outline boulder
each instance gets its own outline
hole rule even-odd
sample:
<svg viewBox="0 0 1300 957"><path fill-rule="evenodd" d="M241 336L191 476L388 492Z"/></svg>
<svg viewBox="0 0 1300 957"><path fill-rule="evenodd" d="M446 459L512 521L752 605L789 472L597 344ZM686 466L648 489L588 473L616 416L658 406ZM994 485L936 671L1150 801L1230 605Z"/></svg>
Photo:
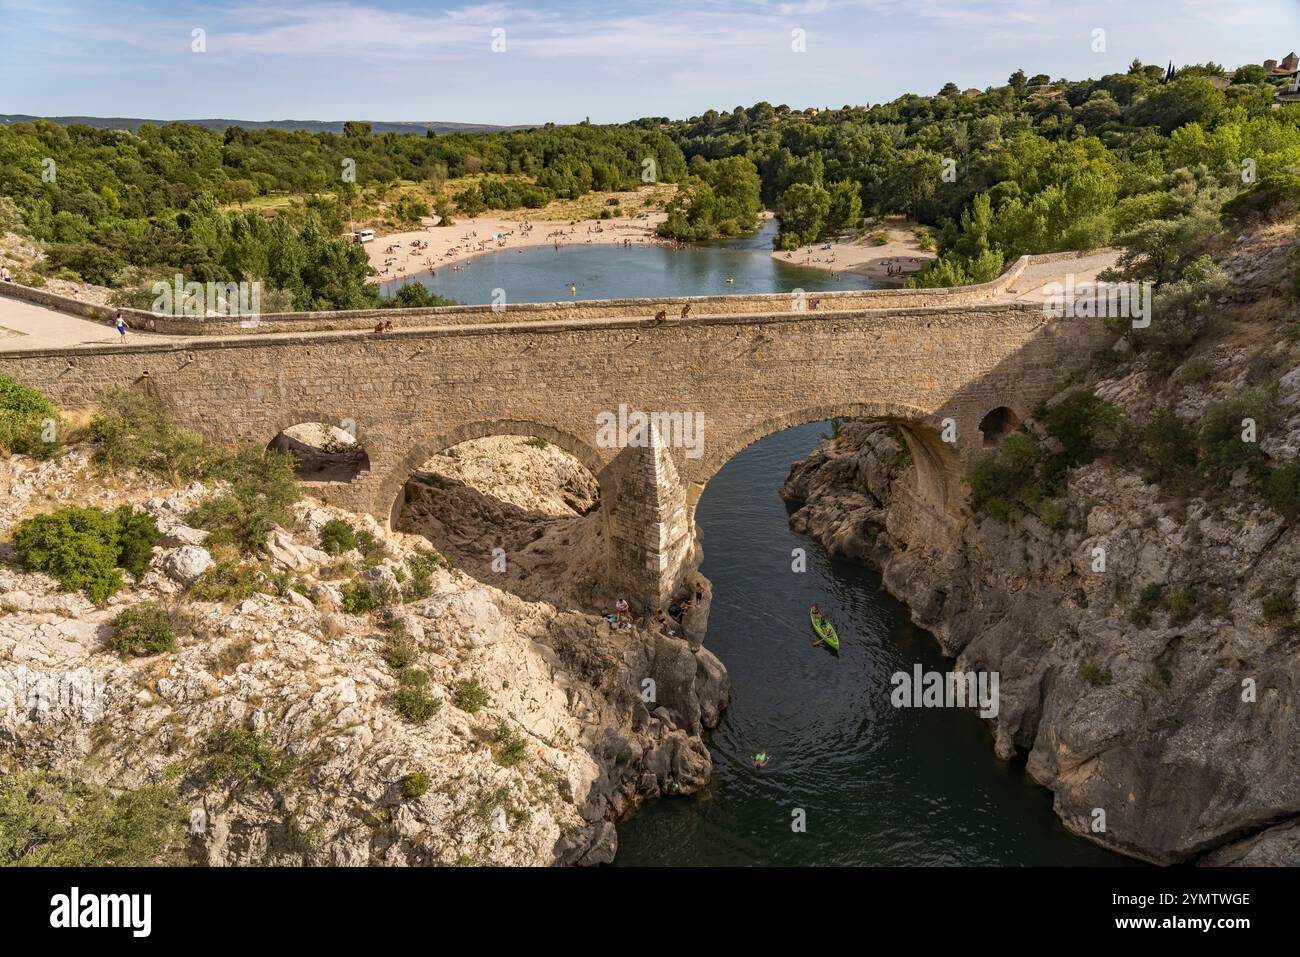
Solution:
<svg viewBox="0 0 1300 957"><path fill-rule="evenodd" d="M168 577L185 584L193 583L215 564L209 552L204 548L197 546L184 546L162 553L161 568Z"/></svg>
<svg viewBox="0 0 1300 957"><path fill-rule="evenodd" d="M267 536L266 549L273 564L284 569L297 571L328 563L331 559L329 555L321 550L301 545L294 541L291 535L282 529L276 528Z"/></svg>
<svg viewBox="0 0 1300 957"><path fill-rule="evenodd" d="M207 531L184 525L174 525L164 530L157 544L165 547L197 546L205 543L209 535Z"/></svg>

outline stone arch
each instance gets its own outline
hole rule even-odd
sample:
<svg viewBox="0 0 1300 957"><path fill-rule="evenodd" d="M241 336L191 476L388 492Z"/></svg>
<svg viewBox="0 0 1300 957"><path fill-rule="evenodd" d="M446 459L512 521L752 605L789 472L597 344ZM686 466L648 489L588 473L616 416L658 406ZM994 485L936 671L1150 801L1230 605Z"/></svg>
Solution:
<svg viewBox="0 0 1300 957"><path fill-rule="evenodd" d="M602 503L607 500L608 486L607 463L595 448L567 432L536 422L524 420L484 420L468 423L437 434L432 438L416 445L385 475L376 492L376 516L384 518L391 530L400 509L402 493L410 476L424 463L435 455L464 442L496 435L517 435L538 437L544 439L572 456L595 476L600 485Z"/></svg>
<svg viewBox="0 0 1300 957"><path fill-rule="evenodd" d="M325 466L319 478L313 479L311 475L299 474L304 480L346 485L356 481L371 470L371 451L368 447L365 434L359 422L351 417L327 415L312 411L295 410L279 413L272 421L268 431L273 431L266 447L292 452L297 451L300 444L291 440L286 441L286 432L296 426L311 424L323 424L350 434L354 441L355 453L341 453L335 466ZM321 460L332 457L327 454Z"/></svg>
<svg viewBox="0 0 1300 957"><path fill-rule="evenodd" d="M948 516L955 516L960 512L963 496L960 480L962 469L959 452L952 444L943 442L931 415L917 408L900 403L874 402L870 403L840 403L820 405L778 415L742 430L705 455L700 466L689 471L688 502L694 507L708 482L722 467L744 448L777 432L802 425L837 418L871 419L890 423L900 427L916 468L916 492L920 500Z"/></svg>
<svg viewBox="0 0 1300 957"><path fill-rule="evenodd" d="M999 405L988 412L980 421L979 428L982 435L982 447L987 449L996 447L1002 439L1019 429L1021 425L1022 419L1013 409L1006 405Z"/></svg>
<svg viewBox="0 0 1300 957"><path fill-rule="evenodd" d="M369 438L366 428L360 419L323 413L314 410L293 409L277 412L269 421L267 427L256 439L269 442L276 436L287 429L302 423L323 423L352 432L356 438L358 445L368 448Z"/></svg>

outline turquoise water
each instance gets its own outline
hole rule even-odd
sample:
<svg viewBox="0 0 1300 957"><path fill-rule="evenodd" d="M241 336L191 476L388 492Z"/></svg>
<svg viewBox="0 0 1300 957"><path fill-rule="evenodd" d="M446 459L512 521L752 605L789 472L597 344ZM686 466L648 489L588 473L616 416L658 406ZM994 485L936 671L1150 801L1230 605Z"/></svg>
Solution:
<svg viewBox="0 0 1300 957"><path fill-rule="evenodd" d="M381 284L381 293L390 297L403 282L418 281L434 292L467 304L492 303L494 289L503 289L507 303L603 299L787 292L797 288L814 291L874 288L875 283L861 273L839 272L833 278L826 271L781 262L770 256L776 223L769 222L754 236L720 242L699 244L682 249L653 245L630 246L572 245L558 249L548 246L493 252L464 262L464 272L456 272L447 267L436 268L433 277L426 273ZM577 289L575 296L568 293L571 282ZM724 282L731 275L733 283Z"/></svg>
<svg viewBox="0 0 1300 957"><path fill-rule="evenodd" d="M990 730L972 710L893 708L890 675L920 662L926 670L949 671L954 664L940 655L933 637L910 624L906 608L883 591L877 573L855 562L831 559L812 541L791 531L778 491L792 463L808 454L830 423L789 429L741 452L709 482L696 512L706 554L702 570L714 584L714 601L705 645L722 659L732 677L733 701L710 740L716 779L703 795L653 801L620 825L617 865L1118 865L1133 863L1068 833L1055 819L1050 793L1028 779L1021 763L995 759ZM813 646L807 608L815 600L836 625L841 637L841 657ZM807 572L791 571L793 548L807 549ZM771 756L767 767L756 770L751 757L762 750ZM791 830L797 809L806 816L806 833Z"/></svg>

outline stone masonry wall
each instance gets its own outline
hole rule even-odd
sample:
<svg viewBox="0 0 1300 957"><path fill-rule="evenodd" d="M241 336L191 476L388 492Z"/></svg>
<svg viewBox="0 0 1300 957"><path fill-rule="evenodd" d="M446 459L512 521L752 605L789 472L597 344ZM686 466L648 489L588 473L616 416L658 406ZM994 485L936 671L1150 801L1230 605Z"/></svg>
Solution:
<svg viewBox="0 0 1300 957"><path fill-rule="evenodd" d="M0 369L68 406L91 404L110 386L154 389L179 420L218 440L269 442L284 428L305 421L355 422L358 438L370 457L371 469L350 484L325 490L329 498L385 518L413 463L458 441L511 428L533 428L599 472L619 451L597 447L595 416L625 403L631 410L704 412L703 455L691 459L675 448L674 463L694 502L707 479L743 446L784 427L835 416L879 416L900 421L934 468L932 496L952 510L949 477L980 448L978 422L992 407L1007 406L1022 417L1089 353L1109 341L1099 320L1046 320L1041 310L1026 306L992 305L954 310L923 309L808 315L699 317L656 326L625 320L436 329L385 334L347 333L82 348L72 352L12 352L0 357ZM958 442L953 446L936 440L945 417L955 420Z"/></svg>

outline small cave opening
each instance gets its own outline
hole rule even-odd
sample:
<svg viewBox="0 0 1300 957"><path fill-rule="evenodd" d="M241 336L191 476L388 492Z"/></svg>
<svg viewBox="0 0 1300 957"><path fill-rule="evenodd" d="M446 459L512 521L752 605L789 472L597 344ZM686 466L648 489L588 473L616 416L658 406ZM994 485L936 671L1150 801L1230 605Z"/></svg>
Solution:
<svg viewBox="0 0 1300 957"><path fill-rule="evenodd" d="M1007 436L1018 430L1021 425L1021 419L1010 409L1004 406L995 408L986 414L978 425L983 437L982 443L984 448L994 448Z"/></svg>

